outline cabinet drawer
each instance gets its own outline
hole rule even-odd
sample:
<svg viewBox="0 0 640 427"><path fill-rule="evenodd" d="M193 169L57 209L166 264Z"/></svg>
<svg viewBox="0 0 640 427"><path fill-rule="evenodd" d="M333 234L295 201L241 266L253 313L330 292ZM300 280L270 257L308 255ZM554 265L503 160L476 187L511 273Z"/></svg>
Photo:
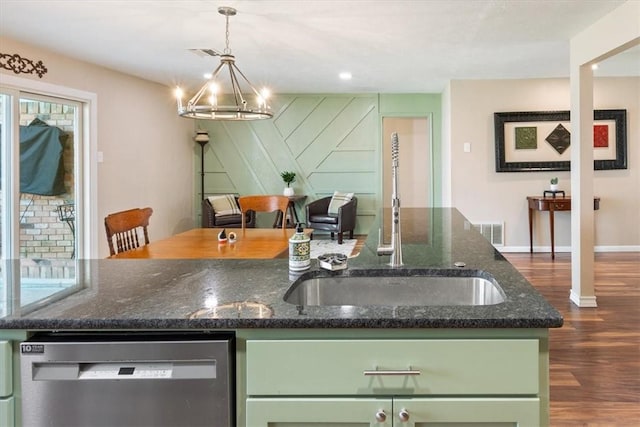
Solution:
<svg viewBox="0 0 640 427"><path fill-rule="evenodd" d="M12 381L12 356L11 343L8 341L0 341L0 372L3 372L0 376L0 398L12 395L12 390L13 386Z"/></svg>
<svg viewBox="0 0 640 427"><path fill-rule="evenodd" d="M14 426L14 397L10 397L12 398L0 399L0 426Z"/></svg>
<svg viewBox="0 0 640 427"><path fill-rule="evenodd" d="M385 393L413 395L453 395L538 394L539 371L538 358L538 340L526 340L263 340L248 340L247 345L247 393L252 396L285 395L369 395ZM376 373L371 371L389 371Z"/></svg>
<svg viewBox="0 0 640 427"><path fill-rule="evenodd" d="M549 208L553 207L553 210L558 211L566 211L571 210L571 201L569 200L564 200L562 201L550 201L549 204Z"/></svg>

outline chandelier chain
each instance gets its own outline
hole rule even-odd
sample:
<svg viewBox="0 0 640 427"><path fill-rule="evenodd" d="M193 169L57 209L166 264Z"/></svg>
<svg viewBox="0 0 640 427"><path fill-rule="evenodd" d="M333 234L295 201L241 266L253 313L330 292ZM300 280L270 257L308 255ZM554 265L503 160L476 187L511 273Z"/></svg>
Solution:
<svg viewBox="0 0 640 427"><path fill-rule="evenodd" d="M229 28L229 17L230 16L226 15L226 34L225 32L226 46L224 52L226 54L231 54L231 50L229 46L229 33L230 35Z"/></svg>

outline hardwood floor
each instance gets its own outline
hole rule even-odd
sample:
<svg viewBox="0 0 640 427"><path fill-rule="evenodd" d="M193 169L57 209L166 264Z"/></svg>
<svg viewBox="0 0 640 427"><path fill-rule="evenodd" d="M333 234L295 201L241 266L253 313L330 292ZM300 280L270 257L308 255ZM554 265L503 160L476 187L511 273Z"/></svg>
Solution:
<svg viewBox="0 0 640 427"><path fill-rule="evenodd" d="M595 259L595 283L598 308L579 308L568 300L571 286L571 254L556 254L556 260L552 261L548 253L532 254L503 254L508 259L564 317L564 327L550 330L550 375L551 427L571 427L640 426L640 252L628 253L597 253Z"/></svg>

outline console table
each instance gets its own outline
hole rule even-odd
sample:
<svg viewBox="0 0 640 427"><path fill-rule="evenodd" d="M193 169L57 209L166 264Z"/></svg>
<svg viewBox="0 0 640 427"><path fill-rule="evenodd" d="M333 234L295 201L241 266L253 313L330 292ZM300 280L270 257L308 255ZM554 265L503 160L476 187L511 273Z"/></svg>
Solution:
<svg viewBox="0 0 640 427"><path fill-rule="evenodd" d="M291 196L286 196L289 198L288 211L287 213L278 212L272 228L281 228L283 219L287 221L286 228L295 228L300 221L295 207L295 202L303 202L308 197L305 195L295 195Z"/></svg>
<svg viewBox="0 0 640 427"><path fill-rule="evenodd" d="M533 253L533 211L548 211L549 213L551 252L551 258L555 260L554 241L554 211L571 211L571 196L553 197L546 196L527 196L528 206L529 231L530 237L530 252ZM594 197L594 210L598 210L600 199L599 197Z"/></svg>

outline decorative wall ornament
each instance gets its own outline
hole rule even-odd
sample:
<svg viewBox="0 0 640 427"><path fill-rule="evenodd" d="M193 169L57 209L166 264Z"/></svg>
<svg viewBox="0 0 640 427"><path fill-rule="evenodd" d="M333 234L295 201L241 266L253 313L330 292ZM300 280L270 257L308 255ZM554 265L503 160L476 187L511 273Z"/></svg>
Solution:
<svg viewBox="0 0 640 427"><path fill-rule="evenodd" d="M570 111L540 111L538 112L502 112L494 113L496 172L569 171L571 155L569 148L571 143ZM619 110L595 110L593 132L594 170L627 169L627 130L626 109Z"/></svg>
<svg viewBox="0 0 640 427"><path fill-rule="evenodd" d="M47 73L47 69L41 60L35 62L30 59L21 57L19 54L10 54L0 53L0 67L4 69L12 71L16 74L37 74L41 78Z"/></svg>

